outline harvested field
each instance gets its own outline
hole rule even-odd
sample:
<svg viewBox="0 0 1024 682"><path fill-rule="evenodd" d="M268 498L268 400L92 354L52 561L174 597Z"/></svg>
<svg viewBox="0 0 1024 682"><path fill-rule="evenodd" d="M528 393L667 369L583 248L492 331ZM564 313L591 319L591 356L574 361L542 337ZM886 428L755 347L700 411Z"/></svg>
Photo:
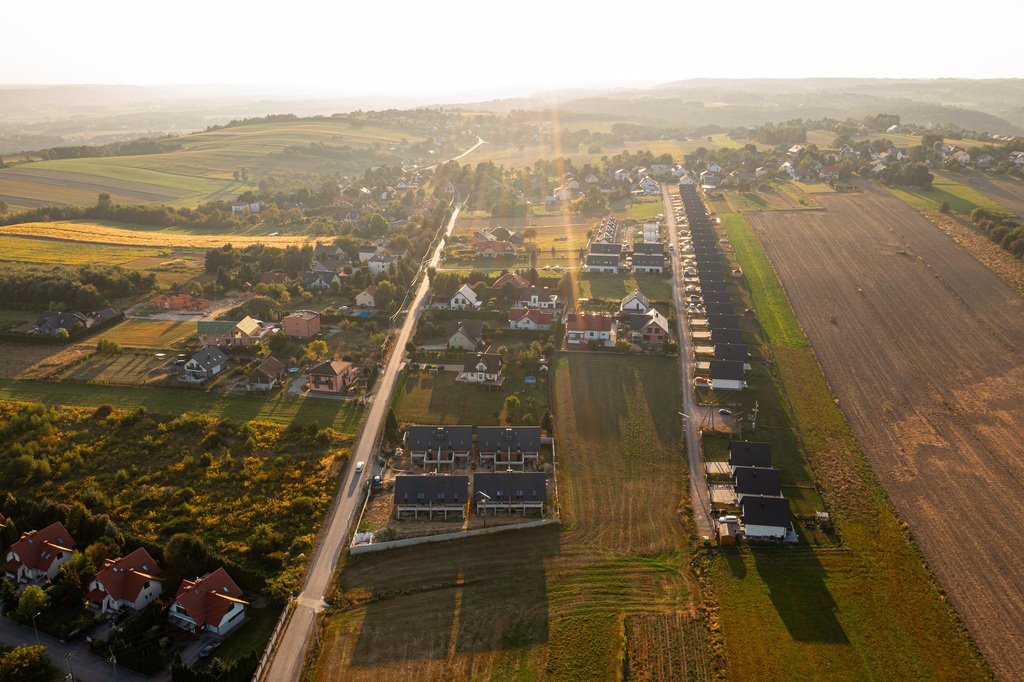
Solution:
<svg viewBox="0 0 1024 682"><path fill-rule="evenodd" d="M1024 181L1008 176L995 176L979 174L974 174L963 179L966 183L990 199L1016 214L1018 219L1024 220Z"/></svg>
<svg viewBox="0 0 1024 682"><path fill-rule="evenodd" d="M925 217L999 277L1005 283L1024 297L1024 262L1014 256L979 231L965 217L935 212L921 212Z"/></svg>
<svg viewBox="0 0 1024 682"><path fill-rule="evenodd" d="M1024 479L1024 462L1016 455L1024 449L1024 433L1018 424L1024 389L1024 301L993 274L913 210L876 187L868 187L859 196L818 196L826 211L783 215L764 213L749 216L777 271L830 383L866 455L997 677L1012 680L1024 666L1024 565L1006 559L1016 555L1024 492L1016 482Z"/></svg>
<svg viewBox="0 0 1024 682"><path fill-rule="evenodd" d="M197 325L195 321L169 321L134 319L127 319L119 324L95 336L88 339L88 343L94 345L101 339L114 341L126 348L157 349L168 349L179 346L180 342L196 333Z"/></svg>
<svg viewBox="0 0 1024 682"><path fill-rule="evenodd" d="M63 372L63 378L103 384L136 385L143 385L159 383L170 379L167 367L169 360L156 358L153 354L137 353L122 353L108 356L97 355L87 358L84 362L74 365Z"/></svg>
<svg viewBox="0 0 1024 682"><path fill-rule="evenodd" d="M627 617L625 625L627 648L625 680L682 680L702 681L710 679L704 626L700 621L685 613L658 615L639 615Z"/></svg>
<svg viewBox="0 0 1024 682"><path fill-rule="evenodd" d="M155 247L115 246L103 244L50 240L4 235L0 235L0 260L33 263L57 263L65 265L82 265L96 263L111 265L122 265L140 258L154 257L160 254L161 250Z"/></svg>
<svg viewBox="0 0 1024 682"><path fill-rule="evenodd" d="M0 342L0 357L4 358L0 366L0 379L46 379L55 375L65 366L92 353L94 348L78 344L66 346L42 344L38 345L15 342Z"/></svg>
<svg viewBox="0 0 1024 682"><path fill-rule="evenodd" d="M228 242L239 248L255 243L283 248L290 245L301 245L316 239L305 236L244 236L233 234L187 234L169 230L135 229L88 223L70 222L54 222L50 223L22 223L0 227L0 234L70 242L93 243L119 246L153 247L178 247L202 249L219 247Z"/></svg>
<svg viewBox="0 0 1024 682"><path fill-rule="evenodd" d="M661 670L678 671L684 664L692 679L707 679L707 664L698 654L702 625L691 616L688 535L680 518L686 487L686 463L679 451L679 383L675 359L573 353L558 355L554 364L558 474L563 529L545 528L404 549L347 559L334 603L343 605L327 615L315 680L381 680L597 680L622 679L627 640L631 659L653 680ZM661 650L665 642L684 646L685 656ZM691 630L680 632L670 626L677 619L686 620ZM635 636L629 642L625 624L636 618Z"/></svg>

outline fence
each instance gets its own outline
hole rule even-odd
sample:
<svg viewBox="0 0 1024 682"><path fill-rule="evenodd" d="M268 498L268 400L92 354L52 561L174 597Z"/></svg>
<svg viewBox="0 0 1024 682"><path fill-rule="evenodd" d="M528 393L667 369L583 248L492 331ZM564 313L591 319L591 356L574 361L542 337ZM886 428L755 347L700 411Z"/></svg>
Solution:
<svg viewBox="0 0 1024 682"><path fill-rule="evenodd" d="M255 682L261 680L264 673L272 658L273 654L276 650L279 637L294 608L294 595L290 595L286 605L277 622L266 647L260 660L252 680Z"/></svg>
<svg viewBox="0 0 1024 682"><path fill-rule="evenodd" d="M560 524L560 519L544 519L536 521L441 534L383 542L373 544L350 547L349 551L350 555L357 555L430 543L451 541L476 536L490 534L512 530L516 530Z"/></svg>

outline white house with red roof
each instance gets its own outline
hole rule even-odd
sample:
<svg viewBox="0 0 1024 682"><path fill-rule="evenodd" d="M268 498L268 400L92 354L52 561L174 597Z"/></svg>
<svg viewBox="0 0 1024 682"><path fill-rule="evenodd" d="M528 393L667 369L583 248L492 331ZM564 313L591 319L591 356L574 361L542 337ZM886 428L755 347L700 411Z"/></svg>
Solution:
<svg viewBox="0 0 1024 682"><path fill-rule="evenodd" d="M7 576L18 581L27 582L43 578L52 579L56 576L61 565L70 561L76 543L61 523L56 522L41 530L32 530L22 533L20 539L9 548L6 558L5 571Z"/></svg>
<svg viewBox="0 0 1024 682"><path fill-rule="evenodd" d="M142 547L123 557L105 560L103 566L89 586L88 600L101 614L111 611L120 611L126 608L138 610L153 602L162 592L162 580L159 567L150 554Z"/></svg>
<svg viewBox="0 0 1024 682"><path fill-rule="evenodd" d="M171 623L189 632L198 633L203 631L223 636L245 621L247 602L240 599L242 592L222 567L193 581L185 579L179 588L174 603L169 610L169 619Z"/></svg>
<svg viewBox="0 0 1024 682"><path fill-rule="evenodd" d="M512 308L508 312L509 329L538 330L550 330L553 322L554 315L552 312L531 308Z"/></svg>
<svg viewBox="0 0 1024 682"><path fill-rule="evenodd" d="M611 317L603 315L574 313L567 316L566 321L565 342L569 345L586 345L593 341L605 347L614 347L616 340L615 326Z"/></svg>

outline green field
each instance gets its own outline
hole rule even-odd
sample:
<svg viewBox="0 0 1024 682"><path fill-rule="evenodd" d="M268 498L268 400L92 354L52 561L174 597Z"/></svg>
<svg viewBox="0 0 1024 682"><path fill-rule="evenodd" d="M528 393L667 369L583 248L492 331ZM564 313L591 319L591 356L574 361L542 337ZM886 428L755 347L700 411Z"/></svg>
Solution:
<svg viewBox="0 0 1024 682"><path fill-rule="evenodd" d="M152 247L115 246L104 244L92 244L31 238L0 234L0 260L33 263L54 263L66 265L78 265L97 264L120 265L139 258L155 257L165 253L163 249Z"/></svg>
<svg viewBox="0 0 1024 682"><path fill-rule="evenodd" d="M835 548L719 549L707 558L729 675L734 679L988 679L984 663L901 524L837 405L761 246L741 215L725 214L722 218L745 276L767 341L782 408L828 505L841 546Z"/></svg>
<svg viewBox="0 0 1024 682"><path fill-rule="evenodd" d="M155 414L178 414L184 409L196 411L240 422L255 421L284 426L294 423L318 423L322 426L330 426L343 433L354 434L364 410L353 402L312 398L300 399L289 398L279 393L267 396L238 396L205 392L188 388L111 386L92 384L34 381L0 380L0 400L8 400L80 407L95 407L106 404L127 409L142 407Z"/></svg>
<svg viewBox="0 0 1024 682"><path fill-rule="evenodd" d="M135 348L160 350L179 347L180 343L197 332L197 323L193 321L170 321L135 319L128 319L88 339L88 343L96 343L102 339L114 341L126 348Z"/></svg>
<svg viewBox="0 0 1024 682"><path fill-rule="evenodd" d="M519 421L537 425L549 407L547 380L540 376L535 387L523 386L523 372L509 363L505 368L506 380L501 390L496 391L455 381L458 372L442 371L433 376L426 373L404 374L396 389L393 406L399 422L410 424L444 424L505 425L507 416L504 406L505 397L515 394L521 401L520 416L529 415L532 419ZM459 360L445 360L452 363L460 364Z"/></svg>
<svg viewBox="0 0 1024 682"><path fill-rule="evenodd" d="M574 287L577 291L575 298L619 300L637 288L651 300L668 302L672 300L670 275L642 274L633 275L628 273L616 275L611 274L585 273L573 271Z"/></svg>
<svg viewBox="0 0 1024 682"><path fill-rule="evenodd" d="M652 197L647 197L635 200L627 204L624 217L628 219L640 221L647 221L652 220L664 212L664 205L659 195Z"/></svg>
<svg viewBox="0 0 1024 682"><path fill-rule="evenodd" d="M938 211L944 201L955 212L968 214L976 208L982 208L996 214L1012 214L1005 207L972 188L946 175L936 174L932 188L927 190L908 188L887 187L888 191L919 211Z"/></svg>

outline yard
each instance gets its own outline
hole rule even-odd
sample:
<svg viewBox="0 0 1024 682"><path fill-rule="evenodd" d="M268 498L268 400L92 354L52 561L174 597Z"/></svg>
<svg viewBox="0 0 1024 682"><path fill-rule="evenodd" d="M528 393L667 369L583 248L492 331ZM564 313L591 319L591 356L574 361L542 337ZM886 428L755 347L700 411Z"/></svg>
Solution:
<svg viewBox="0 0 1024 682"><path fill-rule="evenodd" d="M506 379L501 391L489 390L483 387L454 381L458 372L440 371L435 376L422 371L414 374L405 373L396 388L393 406L399 423L416 424L442 424L505 425L509 416L504 403L508 396L516 394L522 406L514 417L516 423L537 425L549 407L547 379L540 375L537 386L523 386L523 373L506 364ZM448 360L457 364L462 364L456 360Z"/></svg>
<svg viewBox="0 0 1024 682"><path fill-rule="evenodd" d="M638 287L651 301L671 303L672 297L670 275L642 274L612 274L584 273L575 271L572 273L576 298L602 299L618 301Z"/></svg>

